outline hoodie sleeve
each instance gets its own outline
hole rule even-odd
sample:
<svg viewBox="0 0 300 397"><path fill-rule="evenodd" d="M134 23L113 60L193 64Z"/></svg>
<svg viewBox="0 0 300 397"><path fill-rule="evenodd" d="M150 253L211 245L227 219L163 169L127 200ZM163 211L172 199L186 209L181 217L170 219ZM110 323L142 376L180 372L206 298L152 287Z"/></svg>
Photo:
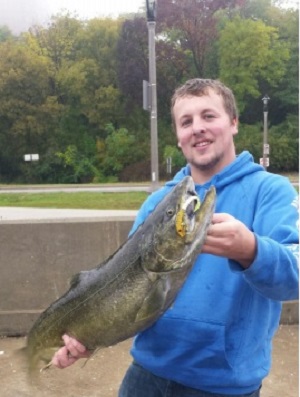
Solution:
<svg viewBox="0 0 300 397"><path fill-rule="evenodd" d="M242 272L245 279L253 288L263 295L271 299L280 301L298 299L298 280L299 241L298 226L299 219L298 208L298 198L295 190L291 184L284 178L280 177L276 177L262 185L259 192L253 225L253 232L255 233L257 244L257 254L255 259L251 266L246 270Z"/></svg>

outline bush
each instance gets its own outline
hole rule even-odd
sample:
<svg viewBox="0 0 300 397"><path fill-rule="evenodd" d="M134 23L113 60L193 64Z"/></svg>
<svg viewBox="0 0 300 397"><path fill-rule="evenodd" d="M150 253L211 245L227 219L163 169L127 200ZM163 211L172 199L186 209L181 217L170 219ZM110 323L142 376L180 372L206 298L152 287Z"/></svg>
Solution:
<svg viewBox="0 0 300 397"><path fill-rule="evenodd" d="M298 122L298 116L292 115L288 115L287 119L282 123L268 128L268 143L270 146L270 155L269 153L270 165L269 170L274 172L289 171L298 171L299 147L299 139L298 135L299 131ZM243 150L247 150L253 155L255 162L259 163L260 159L263 155L263 127L261 123L253 125L240 125L238 134L235 139L237 153L241 153Z"/></svg>

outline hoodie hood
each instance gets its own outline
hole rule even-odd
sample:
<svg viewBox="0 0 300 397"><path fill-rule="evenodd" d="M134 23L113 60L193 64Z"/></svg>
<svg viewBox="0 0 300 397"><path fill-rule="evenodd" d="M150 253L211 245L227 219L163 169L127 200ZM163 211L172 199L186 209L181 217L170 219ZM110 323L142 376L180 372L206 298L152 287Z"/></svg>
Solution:
<svg viewBox="0 0 300 397"><path fill-rule="evenodd" d="M240 155L236 156L235 160L220 172L214 175L211 179L201 186L207 189L213 184L216 188L222 188L227 185L242 178L246 175L265 170L262 166L254 162L253 156L247 151L243 151ZM191 174L190 164L189 164L184 167L174 176L173 180L167 182L165 186L172 187L175 185L186 176Z"/></svg>

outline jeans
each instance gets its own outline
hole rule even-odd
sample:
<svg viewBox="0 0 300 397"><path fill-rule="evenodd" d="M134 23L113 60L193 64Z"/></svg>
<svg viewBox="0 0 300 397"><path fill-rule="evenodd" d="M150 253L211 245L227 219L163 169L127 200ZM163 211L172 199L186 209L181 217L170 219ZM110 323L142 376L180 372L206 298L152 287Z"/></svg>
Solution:
<svg viewBox="0 0 300 397"><path fill-rule="evenodd" d="M258 390L249 394L233 395L228 395L209 393L181 385L173 381L161 378L152 374L134 362L129 368L124 378L119 391L118 397L260 397L260 390Z"/></svg>

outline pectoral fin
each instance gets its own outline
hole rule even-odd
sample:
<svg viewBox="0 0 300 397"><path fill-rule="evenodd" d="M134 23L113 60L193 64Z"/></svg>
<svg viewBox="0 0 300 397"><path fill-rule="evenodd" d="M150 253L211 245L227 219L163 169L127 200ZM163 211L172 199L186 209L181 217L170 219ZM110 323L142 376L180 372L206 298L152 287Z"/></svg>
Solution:
<svg viewBox="0 0 300 397"><path fill-rule="evenodd" d="M165 308L166 299L169 289L168 283L167 279L158 278L160 279L156 280L148 294L145 298L142 305L136 315L135 322L144 321L148 319L154 318L155 316L159 316Z"/></svg>

